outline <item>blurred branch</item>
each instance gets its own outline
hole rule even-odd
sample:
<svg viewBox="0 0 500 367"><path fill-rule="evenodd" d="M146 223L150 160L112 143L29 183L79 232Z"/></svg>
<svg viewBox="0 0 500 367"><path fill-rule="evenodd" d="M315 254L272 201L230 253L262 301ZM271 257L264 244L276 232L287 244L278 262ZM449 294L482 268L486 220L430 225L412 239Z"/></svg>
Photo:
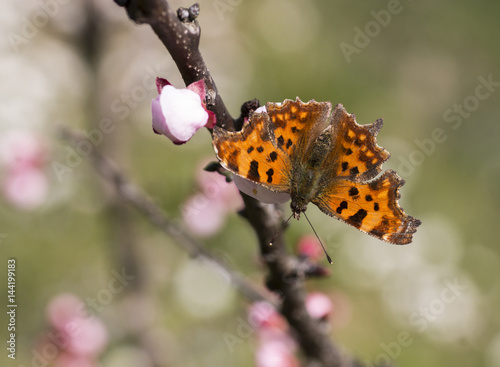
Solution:
<svg viewBox="0 0 500 367"><path fill-rule="evenodd" d="M296 332L296 336L307 359L307 366L324 367L354 367L354 362L348 358L342 358L339 350L331 341L317 320L311 318L305 307L305 291L303 283L305 276L298 265L297 259L286 254L286 247L281 233L270 247L269 242L281 227L282 213L276 206L263 204L250 197L242 194L245 204L244 215L255 230L259 240L261 254L269 270L267 287L281 296L281 312ZM217 91L215 84L203 60L198 47L200 38L200 28L196 18L199 12L198 3L187 9L181 8L175 13L166 0L114 0L117 4L126 8L129 18L138 23L145 23L149 24L168 50L175 62L186 84L204 78L208 89L207 102L216 114L218 125L228 130L234 130L234 123ZM148 205L140 205L153 222L158 220ZM171 226L163 221L159 225L166 228ZM171 235L179 237L178 228ZM185 248L193 252L191 243ZM123 186L115 183L117 189ZM133 202L134 196L128 199Z"/></svg>
<svg viewBox="0 0 500 367"><path fill-rule="evenodd" d="M148 23L170 53L179 70L186 85L204 78L207 90L207 106L215 113L217 120L217 125L227 130L234 130L234 123L221 98L199 50L200 28L196 18L199 12L199 7L196 3L188 9L180 8L177 13L170 7L167 1L161 0L114 0L117 4L125 8L130 19L139 24Z"/></svg>
<svg viewBox="0 0 500 367"><path fill-rule="evenodd" d="M227 274L233 286L251 301L265 300L272 304L275 303L270 297L247 280L239 273L225 264L223 260L219 258L204 248L201 244L191 237L182 229L169 219L166 213L159 207L137 186L130 182L122 172L109 160L95 149L93 149L89 157L94 167L97 171L105 180L111 184L122 199L132 205L146 216L150 222L171 238L194 258L199 258L207 261L213 265L223 273ZM60 126L60 136L65 140L75 146L82 142L92 145L92 142L82 134L75 132L64 126Z"/></svg>
<svg viewBox="0 0 500 367"><path fill-rule="evenodd" d="M298 263L298 259L287 255L284 241L282 236L278 236L271 247L270 241L281 226L280 213L276 213L276 209L272 210L270 204L263 204L242 193L245 204L245 216L255 230L257 234L262 255L269 269L269 275L267 281L268 288L279 294L282 300L281 312L296 332L296 336L304 352L308 358L310 366L320 366L345 367L353 365L351 361L343 360L340 352L323 330L319 322L311 317L307 311L305 304L305 290L303 284L305 279L305 275Z"/></svg>

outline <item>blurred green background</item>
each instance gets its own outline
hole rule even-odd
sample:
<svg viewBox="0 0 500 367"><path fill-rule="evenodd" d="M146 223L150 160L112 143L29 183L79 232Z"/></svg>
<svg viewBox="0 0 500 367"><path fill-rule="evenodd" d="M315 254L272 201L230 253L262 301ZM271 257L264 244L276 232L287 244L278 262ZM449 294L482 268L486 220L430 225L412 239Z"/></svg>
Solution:
<svg viewBox="0 0 500 367"><path fill-rule="evenodd" d="M331 336L348 352L364 360L382 359L381 354L393 354L392 361L399 366L500 366L500 252L497 232L500 202L499 105L500 90L499 3L488 1L308 1L200 1L201 51L230 113L237 117L241 103L257 97L262 103L296 97L343 104L361 125L385 118L377 142L392 154L384 169L393 168L407 181L400 202L407 212L423 221L411 245L398 247L377 241L309 206L308 215L335 259L330 278L308 282L308 289L323 291L334 301ZM69 145L56 136L57 123L91 132L104 119L111 119L113 129L95 147L112 159L183 227L182 212L187 200L201 191L196 180L203 162L215 159L208 132L201 131L185 145L175 146L163 136L152 134L150 104L155 97L154 76L164 77L180 88L183 83L168 53L148 26L136 26L113 1L47 1L23 2L3 1L0 25L3 36L0 40L0 137L15 131L29 132L41 140L44 154L39 165L47 184L39 201L27 208L18 205L4 193L0 208L0 300L0 337L7 340L7 258L17 258L17 360L9 361L3 348L0 358L15 366L33 366L33 349L48 326L45 307L57 294L71 292L83 300L97 296L124 265L137 277L96 312L108 329L109 343L98 359L103 366L254 366L255 339L251 336L230 350L222 339L225 333L237 334L238 317L245 317L249 303L226 283L225 277L194 260L132 209L122 204L85 159L60 177L54 169L54 162L66 164ZM258 259L255 237L247 223L233 212L216 234L200 238L207 247L262 287L264 273ZM291 252L300 237L312 232L305 221L293 222L286 234ZM4 186L9 174L4 163L0 178ZM172 7L192 5L177 0ZM409 336L403 344L400 335Z"/></svg>

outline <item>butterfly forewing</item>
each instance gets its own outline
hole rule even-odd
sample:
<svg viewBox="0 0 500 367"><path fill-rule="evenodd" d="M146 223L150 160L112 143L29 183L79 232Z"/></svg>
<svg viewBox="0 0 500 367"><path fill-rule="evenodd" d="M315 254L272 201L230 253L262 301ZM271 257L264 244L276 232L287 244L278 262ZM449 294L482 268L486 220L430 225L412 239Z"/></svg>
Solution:
<svg viewBox="0 0 500 367"><path fill-rule="evenodd" d="M331 149L328 153L323 165L323 170L326 174L330 174L332 180L336 177L343 177L358 181L363 181L375 177L381 170L381 165L389 158L390 154L383 148L377 145L376 136L381 128L383 123L381 119L369 125L357 125L354 115L350 114L340 104L335 107L332 117L331 126L333 130Z"/></svg>
<svg viewBox="0 0 500 367"><path fill-rule="evenodd" d="M290 160L287 154L276 147L269 132L269 117L265 114L253 114L251 119L244 125L241 131L235 132L229 132L218 127L214 127L213 141L213 145L217 155L223 167L236 174L277 192L288 192L290 184L289 181L289 174L291 166Z"/></svg>

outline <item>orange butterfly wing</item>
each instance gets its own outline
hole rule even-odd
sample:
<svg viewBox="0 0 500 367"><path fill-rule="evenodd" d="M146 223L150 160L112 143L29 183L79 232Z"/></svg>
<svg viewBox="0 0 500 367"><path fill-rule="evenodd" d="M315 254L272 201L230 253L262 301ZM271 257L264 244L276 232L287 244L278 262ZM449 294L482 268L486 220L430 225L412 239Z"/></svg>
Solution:
<svg viewBox="0 0 500 367"><path fill-rule="evenodd" d="M297 157L303 157L300 153L321 131L327 123L331 108L331 103L311 101L303 104L298 98L296 101L286 100L281 104L275 103L266 103L267 113L252 113L249 119L238 132L230 132L214 126L213 145L216 153L223 167L244 178L248 179L276 192L290 192L291 179L290 174L292 166Z"/></svg>
<svg viewBox="0 0 500 367"><path fill-rule="evenodd" d="M376 136L382 126L381 118L371 125L357 125L354 115L348 114L342 105L337 105L332 115L331 125L326 129L333 129L330 135L332 140L331 149L323 163L322 170L327 178L327 184L312 200L322 211L355 227L360 230L380 239L395 244L406 244L412 242L412 236L421 222L405 213L398 203L400 197L399 189L405 182L392 170L387 171L381 176L368 182L381 171L382 163L389 159L389 152L376 144Z"/></svg>
<svg viewBox="0 0 500 367"><path fill-rule="evenodd" d="M368 182L357 182L345 179L332 180L330 185L312 200L324 213L341 220L353 226L362 231L387 242L397 244L409 244L412 240L412 236L416 231L421 222L413 217L406 214L396 201L400 198L399 189L405 182L394 171L388 170L381 176Z"/></svg>

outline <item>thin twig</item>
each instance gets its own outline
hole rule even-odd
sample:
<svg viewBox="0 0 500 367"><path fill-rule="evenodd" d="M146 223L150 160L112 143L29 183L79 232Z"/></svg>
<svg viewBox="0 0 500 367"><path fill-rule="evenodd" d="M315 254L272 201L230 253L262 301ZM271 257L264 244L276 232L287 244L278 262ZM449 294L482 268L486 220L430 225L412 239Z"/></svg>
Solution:
<svg viewBox="0 0 500 367"><path fill-rule="evenodd" d="M202 259L209 262L224 274L226 274L235 288L251 301L256 301L265 300L274 305L274 300L263 291L259 289L250 282L236 270L232 269L221 259L207 250L203 245L189 235L181 228L168 218L167 214L148 197L142 189L130 182L122 172L108 159L94 149L89 157L94 167L101 176L112 185L121 198L133 206L147 217L149 221L174 240L174 242L186 250L191 257ZM77 133L64 126L60 126L59 131L60 135L63 139L76 146L81 142L85 142L90 145L92 144L83 134Z"/></svg>

